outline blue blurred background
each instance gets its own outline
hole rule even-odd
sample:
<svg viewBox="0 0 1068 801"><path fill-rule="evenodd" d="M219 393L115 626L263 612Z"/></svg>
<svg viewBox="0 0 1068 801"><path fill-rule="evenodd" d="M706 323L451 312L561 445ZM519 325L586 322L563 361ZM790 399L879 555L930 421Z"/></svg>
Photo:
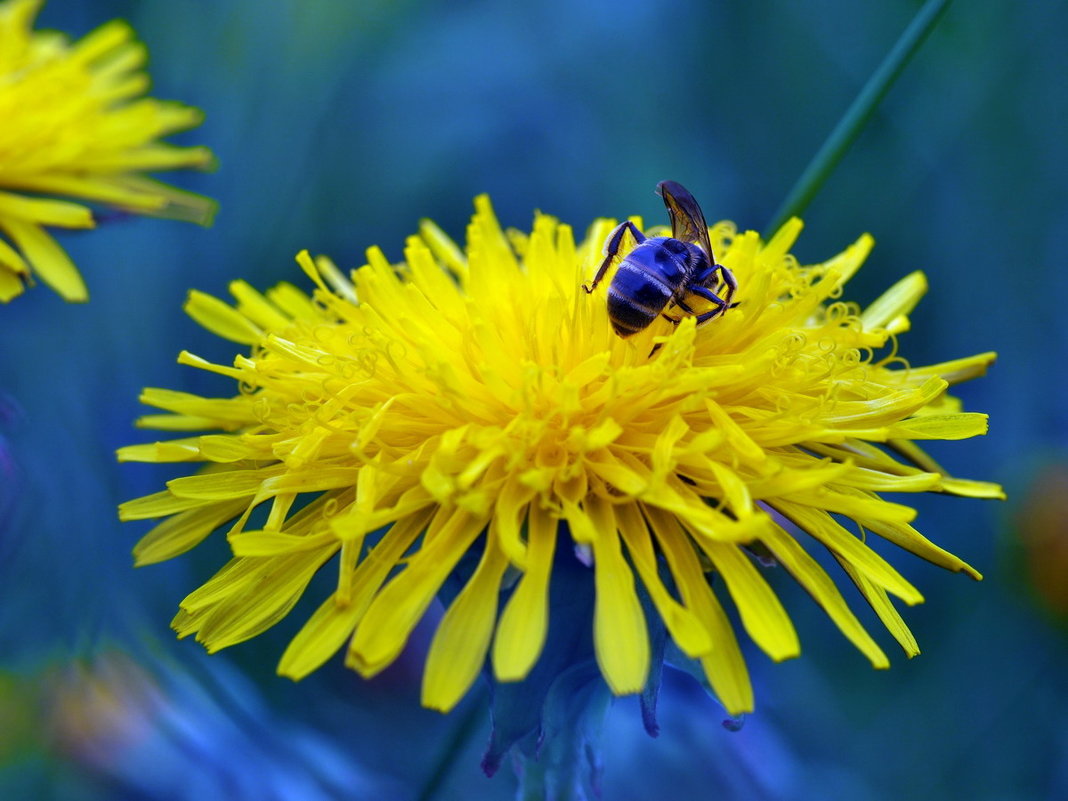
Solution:
<svg viewBox="0 0 1068 801"><path fill-rule="evenodd" d="M424 216L461 238L475 193L489 192L505 225L527 226L536 207L583 229L595 216L664 216L652 187L664 177L679 180L696 194L709 217L761 230L824 137L921 4L913 0L707 3L696 0L537 3L299 0L49 0L40 23L79 36L113 17L127 17L150 48L154 95L200 105L208 120L178 141L213 147L219 171L172 179L221 201L214 228L126 218L89 233L60 235L90 284L91 303L70 307L41 287L0 311L0 799L415 799L431 785L436 799L509 799L516 791L507 771L488 781L477 768L487 734L482 689L448 718L417 707L427 626L397 666L369 684L334 663L297 685L274 676L274 666L304 609L260 638L211 658L167 629L178 600L222 564L226 543L207 543L182 560L133 571L129 551L148 525L117 523L116 503L155 490L181 470L114 463L114 448L149 437L131 428L143 385L217 394L232 391L223 380L175 365L179 349L228 363L234 348L199 329L179 308L190 287L224 296L229 280L304 282L292 258L303 247L355 267L372 243L399 260L404 239ZM901 344L917 365L994 349L1001 355L990 376L959 389L967 408L992 414L989 437L932 449L951 471L1006 484L1008 503L922 497L919 528L986 574L980 585L899 554L893 561L929 600L905 613L925 653L909 662L880 634L895 665L873 672L804 594L783 577L772 578L797 622L805 655L779 666L749 648L759 710L737 734L720 727L721 711L683 676L667 677L658 740L646 738L633 700L614 705L605 746L607 799L1068 799L1068 459L1065 379L1068 209L1066 2L990 2L956 2L809 210L797 254L802 261L821 261L867 230L879 245L846 294L864 304L905 273L922 267L932 285ZM467 719L476 727L448 771L433 777L439 757Z"/></svg>

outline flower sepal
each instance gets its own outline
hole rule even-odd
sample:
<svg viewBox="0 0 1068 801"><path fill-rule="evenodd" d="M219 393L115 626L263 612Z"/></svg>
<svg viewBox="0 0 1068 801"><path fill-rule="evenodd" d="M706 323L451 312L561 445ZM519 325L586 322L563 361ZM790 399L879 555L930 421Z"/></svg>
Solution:
<svg viewBox="0 0 1068 801"><path fill-rule="evenodd" d="M604 692L609 692L598 671L590 627L595 605L595 588L592 570L579 560L571 548L562 548L557 551L554 561L552 578L548 590L548 632L543 650L534 666L522 681L498 681L491 665L487 664L485 672L491 686L492 698L491 706L492 726L490 741L482 761L483 772L491 776L498 770L505 756L515 745L523 753L525 762L538 761L540 742L544 741L547 730L568 714L564 708L571 704L577 710L579 697L592 701L593 683L603 686ZM560 759L555 751L551 759Z"/></svg>
<svg viewBox="0 0 1068 801"><path fill-rule="evenodd" d="M613 695L593 659L570 666L552 682L543 707L541 726L537 736L529 735L518 742L512 750L514 768L519 784L517 798L521 801L543 801L547 799L566 799L570 801L589 801L600 798L603 763L600 746L604 722L611 705Z"/></svg>

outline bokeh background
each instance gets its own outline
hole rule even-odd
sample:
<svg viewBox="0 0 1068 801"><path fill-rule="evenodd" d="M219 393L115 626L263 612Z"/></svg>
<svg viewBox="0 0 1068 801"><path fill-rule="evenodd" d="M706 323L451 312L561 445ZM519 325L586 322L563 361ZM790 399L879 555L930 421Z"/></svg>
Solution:
<svg viewBox="0 0 1068 801"><path fill-rule="evenodd" d="M60 235L89 282L91 303L71 307L39 287L0 312L0 799L509 799L516 791L507 770L489 781L477 769L488 731L481 689L448 718L417 707L426 628L397 666L370 684L334 663L297 685L274 676L274 665L301 618L301 610L266 635L210 658L192 641L175 642L167 625L180 598L222 564L226 543L207 543L182 560L133 571L129 551L148 525L118 524L116 503L157 489L179 469L113 463L114 448L152 437L131 427L143 385L226 394L226 381L174 364L181 348L227 363L234 348L199 329L179 308L190 287L224 296L229 280L305 282L292 258L303 247L354 267L373 243L395 259L422 216L461 238L475 193L489 192L505 225L527 226L536 207L582 228L596 216L664 218L653 188L664 177L684 182L712 217L761 230L834 123L919 7L915 0L754 2L544 0L532 3L348 0L49 0L40 24L79 36L114 16L128 18L150 49L155 95L202 106L207 122L178 141L212 146L220 160L217 173L175 176L174 182L218 198L222 208L212 229L149 219L121 219L86 234ZM910 662L879 634L895 665L874 672L791 581L772 579L798 624L805 655L779 666L749 648L759 709L736 734L721 727L722 711L684 676L666 678L659 740L646 738L632 699L614 705L605 741L605 799L1047 799L1068 798L1068 427L1065 300L1068 296L1067 3L959 2L952 7L809 210L797 253L801 261L821 261L867 230L879 244L846 296L864 303L914 268L927 271L931 287L902 343L908 359L921 364L994 349L1001 355L990 376L959 389L968 409L991 413L990 436L932 450L953 472L1004 483L1008 503L920 498L920 528L987 575L979 585L902 555L894 562L928 599L906 613L925 653Z"/></svg>

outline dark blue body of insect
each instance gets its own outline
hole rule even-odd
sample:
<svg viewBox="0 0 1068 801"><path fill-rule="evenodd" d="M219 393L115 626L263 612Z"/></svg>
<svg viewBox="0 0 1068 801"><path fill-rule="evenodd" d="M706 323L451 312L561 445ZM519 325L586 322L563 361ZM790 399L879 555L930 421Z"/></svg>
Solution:
<svg viewBox="0 0 1068 801"><path fill-rule="evenodd" d="M707 271L710 265L707 255L696 246L668 237L652 237L644 240L623 258L609 286L607 297L607 303L610 320L617 334L624 337L631 335L647 327L673 302L678 303L687 292L694 275Z"/></svg>
<svg viewBox="0 0 1068 801"><path fill-rule="evenodd" d="M610 322L619 337L628 337L646 328L670 306L677 306L682 312L695 315L698 325L730 310L737 284L730 270L715 262L704 217L695 199L684 187L674 181L664 181L657 185L657 192L664 200L672 225L672 237L646 238L633 222L625 221L616 227L605 242L604 259L591 285L584 288L588 294L594 291L618 256L626 233L630 231L637 244L621 261L608 289L607 306ZM696 296L714 305L711 310L696 314L686 303L687 296ZM723 291L724 298L717 295L716 291ZM680 320L669 317L674 323Z"/></svg>

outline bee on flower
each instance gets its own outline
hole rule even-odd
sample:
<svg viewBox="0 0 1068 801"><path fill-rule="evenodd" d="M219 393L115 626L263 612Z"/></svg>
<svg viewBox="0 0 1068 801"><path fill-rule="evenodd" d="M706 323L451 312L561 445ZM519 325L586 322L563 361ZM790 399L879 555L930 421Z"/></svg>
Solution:
<svg viewBox="0 0 1068 801"><path fill-rule="evenodd" d="M962 410L947 388L986 372L992 352L903 370L892 345L927 286L922 272L908 274L866 309L836 299L874 246L867 234L825 263L803 266L789 253L802 225L793 218L768 241L723 221L673 240L706 243L685 258L702 262L700 289L681 300L695 305L620 331L602 296L582 289L601 263L604 280L615 281L601 247L623 266L639 244L611 234L631 229L598 219L578 244L569 226L539 213L529 234L502 231L486 197L479 197L463 248L428 221L407 241L403 264L393 265L374 247L366 264L346 276L326 258L297 257L313 292L284 283L263 294L241 280L231 284L234 304L192 291L185 308L203 327L243 347L230 366L183 352L178 361L234 382L218 397L147 388L140 399L160 411L139 421L176 438L122 448L121 461L198 463L200 470L119 508L124 520L162 519L134 549L138 565L174 558L223 526L234 558L182 601L172 626L216 651L256 636L286 617L320 569L336 573L336 585L288 646L277 669L293 679L308 675L342 649L346 664L369 678L393 663L447 580L457 584L429 647L422 692L423 704L446 712L458 704L486 664L500 687L528 679L552 643L552 594L562 581L581 581L593 597L589 617L568 620L613 694L641 693L657 675L664 633L733 715L754 709L753 690L728 608L734 606L745 634L775 661L797 656L801 647L792 622L760 565L770 557L811 594L843 634L877 667L888 667L887 654L856 618L841 586L813 555L826 549L836 558L854 595L870 604L908 655L919 650L891 597L915 605L923 595L868 543L875 536L951 571L980 574L913 528L914 508L882 497L887 492L1002 497L997 485L950 476L916 443L983 435L987 417ZM525 733L517 730L497 744L499 752ZM615 285L634 290L634 276Z"/></svg>
<svg viewBox="0 0 1068 801"><path fill-rule="evenodd" d="M716 263L703 213L691 194L677 182L665 181L658 184L657 193L664 199L671 221L671 236L647 237L629 220L622 223L609 235L604 248L605 256L590 286L582 287L591 294L618 257L626 234L630 234L636 245L619 264L609 288L607 302L610 319L617 334L626 337L646 327L669 307L677 307L681 312L695 314L685 300L691 296L713 304L710 310L697 315L696 323L700 325L727 311L738 286L733 274L722 265ZM721 286L723 298L711 290Z"/></svg>

